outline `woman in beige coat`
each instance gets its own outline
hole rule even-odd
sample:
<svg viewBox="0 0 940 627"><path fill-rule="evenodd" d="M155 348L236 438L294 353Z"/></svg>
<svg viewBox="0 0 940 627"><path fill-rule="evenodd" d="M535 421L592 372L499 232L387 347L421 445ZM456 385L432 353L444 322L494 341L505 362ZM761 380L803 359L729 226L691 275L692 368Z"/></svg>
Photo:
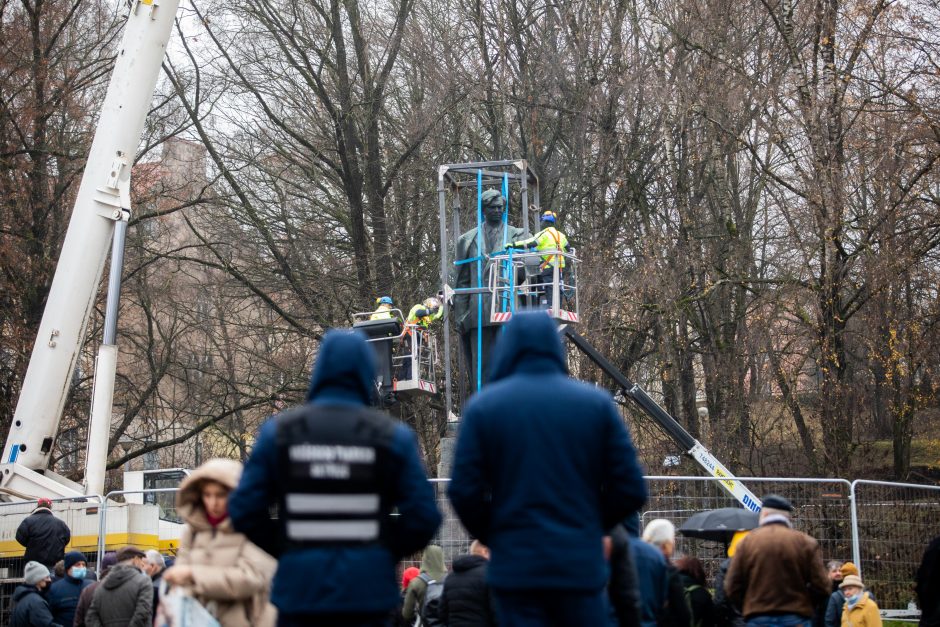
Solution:
<svg viewBox="0 0 940 627"><path fill-rule="evenodd" d="M276 621L276 611L269 601L270 586L277 564L276 560L233 529L227 510L228 495L236 486L242 473L242 463L228 459L212 459L196 469L181 485L177 497L177 511L186 524L183 532L175 565L166 571L163 578L170 585L183 586L218 619L223 627L273 626Z"/></svg>

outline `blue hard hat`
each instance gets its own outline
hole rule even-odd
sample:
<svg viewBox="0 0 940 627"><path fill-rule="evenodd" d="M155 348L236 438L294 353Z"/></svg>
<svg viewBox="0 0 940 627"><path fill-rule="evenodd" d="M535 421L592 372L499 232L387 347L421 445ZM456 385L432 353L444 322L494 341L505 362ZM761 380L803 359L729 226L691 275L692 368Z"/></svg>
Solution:
<svg viewBox="0 0 940 627"><path fill-rule="evenodd" d="M389 296L383 296L376 299L376 303L379 304L383 304L392 305L393 301L391 297Z"/></svg>
<svg viewBox="0 0 940 627"><path fill-rule="evenodd" d="M542 222L546 222L554 224L556 221L556 214L552 211L548 210L543 212L540 218Z"/></svg>

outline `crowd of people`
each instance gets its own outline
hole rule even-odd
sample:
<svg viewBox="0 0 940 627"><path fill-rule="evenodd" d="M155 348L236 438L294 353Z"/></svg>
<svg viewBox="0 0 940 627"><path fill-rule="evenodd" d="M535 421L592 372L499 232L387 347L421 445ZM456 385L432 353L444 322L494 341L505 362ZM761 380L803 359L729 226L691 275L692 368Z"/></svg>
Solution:
<svg viewBox="0 0 940 627"><path fill-rule="evenodd" d="M757 529L735 535L713 582L698 558L676 555L676 527L662 518L641 527L639 512L647 500L647 490L629 434L608 393L568 377L565 356L553 321L545 314L517 314L498 343L488 384L466 404L447 493L451 504L473 541L448 569L442 547L429 544L443 521L412 430L372 407L374 356L364 339L355 333L329 332L322 342L305 404L264 423L247 464L216 458L198 468L183 482L176 501L185 526L175 559L129 546L102 557L95 574L82 552L65 552L69 531L44 501L23 523L16 537L27 548L23 582L15 591L11 626L133 626L178 624L174 612L185 598L224 626L269 625L511 627L547 626L630 627L749 625L870 627L882 624L876 601L851 563L824 564L818 541L792 527L793 504L779 495L765 495ZM917 577L924 625L940 625L940 542L933 542ZM402 562L421 551L421 565L397 575Z"/></svg>

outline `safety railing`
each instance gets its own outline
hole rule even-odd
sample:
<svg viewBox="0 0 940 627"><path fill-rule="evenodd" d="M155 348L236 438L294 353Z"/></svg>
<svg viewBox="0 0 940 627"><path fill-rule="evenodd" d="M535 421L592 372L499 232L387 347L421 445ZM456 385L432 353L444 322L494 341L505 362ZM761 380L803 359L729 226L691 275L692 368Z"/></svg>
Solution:
<svg viewBox="0 0 940 627"><path fill-rule="evenodd" d="M511 249L490 257L489 288L491 293L490 322L507 322L518 308L533 309L545 309L553 318L570 323L579 323L579 302L577 276L579 261L574 250L567 252L555 249L530 252Z"/></svg>
<svg viewBox="0 0 940 627"><path fill-rule="evenodd" d="M394 388L396 392L414 391L436 393L436 364L438 359L436 338L430 330L419 325L407 324L404 332L398 354L393 354L392 360L393 366Z"/></svg>

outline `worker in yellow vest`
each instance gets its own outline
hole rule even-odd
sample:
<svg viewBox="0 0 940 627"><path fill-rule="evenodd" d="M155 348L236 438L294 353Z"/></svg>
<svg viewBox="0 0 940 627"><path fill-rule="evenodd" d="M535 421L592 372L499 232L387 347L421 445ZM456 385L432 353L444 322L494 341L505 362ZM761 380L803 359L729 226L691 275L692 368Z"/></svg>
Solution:
<svg viewBox="0 0 940 627"><path fill-rule="evenodd" d="M391 312L394 306L393 299L389 296L383 296L376 299L376 303L377 307L368 319L373 320L392 319L392 315Z"/></svg>
<svg viewBox="0 0 940 627"><path fill-rule="evenodd" d="M440 319L443 315L443 307L439 298L435 297L430 297L412 307L406 320L406 324L411 325L420 326L426 329L433 322Z"/></svg>
<svg viewBox="0 0 940 627"><path fill-rule="evenodd" d="M556 228L557 216L552 210L545 210L540 217L541 230L530 238L513 242L509 246L513 248L533 248L537 251L557 251L561 253L567 253L568 240L564 233ZM562 272L565 267L565 258L560 254L549 254L541 256L542 262L539 267L538 282L537 289L540 293L540 301L543 306L550 305L555 266L559 267L559 276L561 281Z"/></svg>
<svg viewBox="0 0 940 627"><path fill-rule="evenodd" d="M412 334L415 334L414 349L411 360L405 360L402 366L402 378L407 379L412 379L412 371L420 374L420 370L413 370L412 362L421 358L421 349L424 343L424 336L432 323L442 318L444 311L443 305L440 298L430 297L412 307L406 319L406 327L402 342L406 351L412 351Z"/></svg>

